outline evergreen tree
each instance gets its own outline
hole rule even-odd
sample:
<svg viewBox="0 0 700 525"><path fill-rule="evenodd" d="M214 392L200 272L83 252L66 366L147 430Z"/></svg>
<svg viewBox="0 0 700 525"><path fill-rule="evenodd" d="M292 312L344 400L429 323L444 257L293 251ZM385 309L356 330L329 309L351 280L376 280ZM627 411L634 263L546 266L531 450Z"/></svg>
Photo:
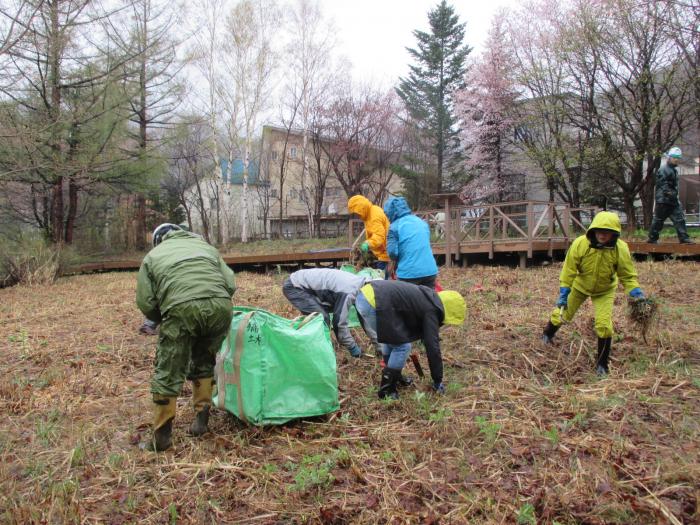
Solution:
<svg viewBox="0 0 700 525"><path fill-rule="evenodd" d="M400 79L397 91L407 108L412 121L426 138L434 153L435 168L425 170L429 172L434 171L437 180L434 189L439 192L450 187L452 182L459 173L459 151L458 122L454 112L453 95L463 84L466 71L466 58L472 49L464 43L465 24L461 23L452 6L448 5L446 0L442 0L439 5L428 13L430 32L415 30L413 33L417 41L417 48L407 48L416 63L411 65L408 77Z"/></svg>

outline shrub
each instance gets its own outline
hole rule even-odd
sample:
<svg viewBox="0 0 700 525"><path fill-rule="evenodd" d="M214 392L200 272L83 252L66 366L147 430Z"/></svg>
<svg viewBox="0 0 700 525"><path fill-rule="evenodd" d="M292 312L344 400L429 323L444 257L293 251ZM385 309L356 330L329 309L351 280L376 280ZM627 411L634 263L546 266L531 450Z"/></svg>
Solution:
<svg viewBox="0 0 700 525"><path fill-rule="evenodd" d="M0 287L12 286L18 284L36 285L53 283L59 275L61 258L59 250L53 249L40 237L35 235L22 237L17 241L8 244L0 260Z"/></svg>

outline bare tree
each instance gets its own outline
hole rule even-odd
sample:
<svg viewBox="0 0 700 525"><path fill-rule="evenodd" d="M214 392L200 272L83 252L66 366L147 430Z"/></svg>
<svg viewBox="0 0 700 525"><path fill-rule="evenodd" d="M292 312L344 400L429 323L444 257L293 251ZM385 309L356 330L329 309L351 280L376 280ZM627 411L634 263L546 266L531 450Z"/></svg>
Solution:
<svg viewBox="0 0 700 525"><path fill-rule="evenodd" d="M224 43L233 68L233 79L237 97L239 97L242 123L240 129L243 135L243 168L241 204L241 242L248 242L248 215L249 211L248 192L249 173L251 158L253 154L253 139L260 113L266 106L271 86L272 76L275 65L275 56L273 48L273 35L278 19L276 6L272 0L240 0L226 18L227 37Z"/></svg>
<svg viewBox="0 0 700 525"><path fill-rule="evenodd" d="M396 145L388 138L392 129L391 123L395 122L399 109L393 93L382 93L366 87L356 93L348 88L340 90L335 97L325 108L323 129L326 140L322 142L326 154L336 177L348 196L365 193L371 190L372 183L376 183L376 174L381 158L384 154L395 155L394 151L385 150ZM380 186L378 193L384 191Z"/></svg>
<svg viewBox="0 0 700 525"><path fill-rule="evenodd" d="M33 18L37 15L42 7L44 0L16 0L3 3L0 7L0 56L6 53L21 41L24 36L31 30Z"/></svg>
<svg viewBox="0 0 700 525"><path fill-rule="evenodd" d="M225 177L222 169L221 150L227 151L228 165L232 166L235 154L233 144L238 135L238 118L237 93L231 83L226 81L225 57L223 53L225 8L227 4L225 0L197 0L193 6L198 27L194 35L191 53L194 62L198 67L199 73L203 76L208 88L204 111L210 130L208 147L210 156L214 164L215 184L223 185ZM223 220L217 223L217 240L229 240L230 231L222 231L222 226L230 224L229 210L222 209L223 201L217 198L214 202L218 214L224 216ZM218 139L219 133L225 130L226 138L223 149ZM217 191L217 197L222 193Z"/></svg>
<svg viewBox="0 0 700 525"><path fill-rule="evenodd" d="M271 177L270 168L272 164L272 151L265 151L261 149L259 156L259 178L258 183L255 187L255 194L263 225L263 234L265 238L269 238L270 232L268 228L268 222L272 208L273 196L271 182Z"/></svg>
<svg viewBox="0 0 700 525"><path fill-rule="evenodd" d="M586 165L591 133L572 133L569 110L570 99L578 99L570 90L569 80L565 58L562 52L562 29L566 15L558 2L544 0L526 4L509 18L507 42L511 50L515 80L524 93L525 99L513 107L514 146L522 150L541 170L544 176L550 200L557 196L575 208L581 205L581 166ZM578 94L585 99L591 92Z"/></svg>
<svg viewBox="0 0 700 525"><path fill-rule="evenodd" d="M692 83L692 91L690 108L694 108L694 116L697 137L700 137L700 6L695 2L689 1L665 0L669 5L671 27L677 29L671 33L683 58L683 66L685 70L685 75ZM700 163L698 163L698 174L700 177Z"/></svg>
<svg viewBox="0 0 700 525"><path fill-rule="evenodd" d="M209 127L196 117L185 120L176 127L168 139L168 149L169 153L168 172L163 184L174 194L178 197L190 224L193 222L192 217L196 213L202 226L201 234L207 242L211 242L211 213L216 213L210 208L208 200L211 195L207 185L214 167L209 152L209 145L211 140Z"/></svg>
<svg viewBox="0 0 700 525"><path fill-rule="evenodd" d="M653 189L662 154L679 138L689 119L687 110L691 84L685 76L681 57L673 39L667 36L674 29L668 25L669 7L661 3L648 4L641 9L631 0L613 0L595 5L581 1L571 13L572 26L568 33L566 62L575 86L590 86L593 92L583 107L583 119L579 112L572 112L573 122L580 130L591 126L611 167L610 177L621 190L628 228L635 229L637 225L634 202L641 191L645 225L650 224L653 210Z"/></svg>
<svg viewBox="0 0 700 525"><path fill-rule="evenodd" d="M310 177L311 159L315 154L309 144L312 121L317 120L313 114L316 108L323 105L335 77L344 74L344 63L335 64L331 63L335 42L335 29L333 24L324 18L318 0L295 0L290 13L291 40L287 46L287 53L290 58L287 69L287 89L292 100L292 105L298 106L298 126L301 130L302 137L301 150L301 172L300 181L302 200L306 207L310 236L314 236L318 225L318 213L319 206Z"/></svg>

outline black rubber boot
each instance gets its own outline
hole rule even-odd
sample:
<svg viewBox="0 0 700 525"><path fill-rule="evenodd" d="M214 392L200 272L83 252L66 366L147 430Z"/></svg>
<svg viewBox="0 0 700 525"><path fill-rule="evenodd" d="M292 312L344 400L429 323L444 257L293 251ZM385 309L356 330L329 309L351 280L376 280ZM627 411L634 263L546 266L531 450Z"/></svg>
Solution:
<svg viewBox="0 0 700 525"><path fill-rule="evenodd" d="M169 449L172 445L172 423L175 416L176 408L176 397L165 396L154 394L153 398L154 416L153 430L152 437L145 443L141 445L145 450L159 452Z"/></svg>
<svg viewBox="0 0 700 525"><path fill-rule="evenodd" d="M412 385L413 383L413 379L412 377L401 374L397 383L398 387L407 387Z"/></svg>
<svg viewBox="0 0 700 525"><path fill-rule="evenodd" d="M195 414L195 417L190 427L189 433L193 436L201 436L209 431L208 426L210 407L208 406L203 409Z"/></svg>
<svg viewBox="0 0 700 525"><path fill-rule="evenodd" d="M208 432L208 425L213 386L213 378L202 378L193 380L193 394L192 399L195 416L189 431L192 436L200 436Z"/></svg>
<svg viewBox="0 0 700 525"><path fill-rule="evenodd" d="M388 397L395 400L399 398L397 390L397 384L401 375L401 369L383 368L382 373L380 387L378 391L378 397L381 399Z"/></svg>
<svg viewBox="0 0 700 525"><path fill-rule="evenodd" d="M560 326L554 326L549 320L543 332L542 337L542 342L549 344L553 343L553 339L557 331L559 330Z"/></svg>
<svg viewBox="0 0 700 525"><path fill-rule="evenodd" d="M157 452L168 450L172 445L172 418L161 427L153 431L153 435L152 438L146 446L146 450Z"/></svg>
<svg viewBox="0 0 700 525"><path fill-rule="evenodd" d="M605 376L609 373L608 362L611 349L611 345L612 337L606 338L598 338L598 350L596 370L596 374L599 376Z"/></svg>

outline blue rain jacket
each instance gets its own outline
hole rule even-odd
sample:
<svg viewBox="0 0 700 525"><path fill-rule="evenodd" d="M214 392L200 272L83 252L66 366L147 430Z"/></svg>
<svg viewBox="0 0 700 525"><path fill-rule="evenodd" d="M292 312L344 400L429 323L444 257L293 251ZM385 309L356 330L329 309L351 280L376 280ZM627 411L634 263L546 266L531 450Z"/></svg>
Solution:
<svg viewBox="0 0 700 525"><path fill-rule="evenodd" d="M400 279L412 279L437 275L438 271L430 243L430 231L427 223L411 213L411 209L403 197L392 197L384 204L384 211L390 222L387 240L387 252L390 258L397 263L396 275Z"/></svg>

